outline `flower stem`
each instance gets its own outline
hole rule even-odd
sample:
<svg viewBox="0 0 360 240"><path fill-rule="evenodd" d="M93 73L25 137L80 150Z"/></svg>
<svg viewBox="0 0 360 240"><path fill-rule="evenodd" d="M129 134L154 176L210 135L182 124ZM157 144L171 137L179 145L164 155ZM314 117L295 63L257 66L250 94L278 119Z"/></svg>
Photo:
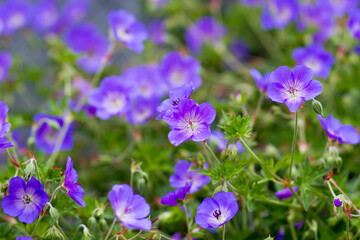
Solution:
<svg viewBox="0 0 360 240"><path fill-rule="evenodd" d="M117 219L115 216L114 219L110 228L104 240L107 240L111 234L112 231L114 227L117 220Z"/></svg>
<svg viewBox="0 0 360 240"><path fill-rule="evenodd" d="M226 222L223 226L223 229L222 240L225 240L226 230L226 226L225 228L226 224Z"/></svg>
<svg viewBox="0 0 360 240"><path fill-rule="evenodd" d="M132 237L127 240L130 240L134 239L143 232L142 231L142 230L140 230L137 234Z"/></svg>
<svg viewBox="0 0 360 240"><path fill-rule="evenodd" d="M191 228L189 220L188 214L187 210L188 211L186 207L185 202L184 205L183 205L186 217L187 230L188 234L186 235L191 236ZM191 240L191 237L190 238Z"/></svg>
<svg viewBox="0 0 360 240"><path fill-rule="evenodd" d="M66 234L65 233L60 226L59 223L55 223L55 224L65 239L66 240L70 239L66 236Z"/></svg>
<svg viewBox="0 0 360 240"><path fill-rule="evenodd" d="M290 160L289 177L291 183L292 171L293 162L295 151L295 150L297 142L298 123L298 120L299 116L298 111L296 111L295 116L295 121L294 132L292 146Z"/></svg>
<svg viewBox="0 0 360 240"><path fill-rule="evenodd" d="M351 200L345 193L338 185L335 181L335 180L331 178L329 181L330 181L330 183L334 185L334 187L338 189L345 197L354 208L356 211L360 213L360 211Z"/></svg>
<svg viewBox="0 0 360 240"><path fill-rule="evenodd" d="M264 98L264 93L262 92L260 92L259 100L258 101L255 111L253 115L253 118L251 124L252 125L254 124L257 116L261 108Z"/></svg>
<svg viewBox="0 0 360 240"><path fill-rule="evenodd" d="M204 144L211 154L213 158L217 161L219 165L222 165L221 161L219 160L209 146L206 142L207 141L203 141Z"/></svg>
<svg viewBox="0 0 360 240"><path fill-rule="evenodd" d="M350 231L349 222L349 218L347 215L346 220L346 228L347 236L347 240L350 240Z"/></svg>

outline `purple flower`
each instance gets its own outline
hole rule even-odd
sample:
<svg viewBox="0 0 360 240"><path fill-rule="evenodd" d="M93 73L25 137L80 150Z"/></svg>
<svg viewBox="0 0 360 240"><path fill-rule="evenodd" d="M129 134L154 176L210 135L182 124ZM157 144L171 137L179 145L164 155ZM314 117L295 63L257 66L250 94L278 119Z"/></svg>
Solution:
<svg viewBox="0 0 360 240"><path fill-rule="evenodd" d="M167 122L172 130L170 131L168 136L170 143L176 146L180 145L181 143L190 139L194 141L199 142L203 141L209 138L211 134L210 127L211 123L214 121L216 114L215 110L210 103L203 103L199 105L193 100L189 99L183 99L179 104L177 109L173 111L173 115L165 115L164 118L165 122Z"/></svg>
<svg viewBox="0 0 360 240"><path fill-rule="evenodd" d="M149 2L157 8L161 8L162 7L171 0L148 0Z"/></svg>
<svg viewBox="0 0 360 240"><path fill-rule="evenodd" d="M5 80L8 76L8 74L10 67L12 64L12 59L13 61L11 54L7 52L0 52L0 82Z"/></svg>
<svg viewBox="0 0 360 240"><path fill-rule="evenodd" d="M353 10L349 15L349 19L347 25L348 29L353 37L358 38L356 39L360 40L360 10Z"/></svg>
<svg viewBox="0 0 360 240"><path fill-rule="evenodd" d="M51 154L53 151L59 135L60 129L64 126L64 122L63 117L41 113L39 113L34 116L34 120L37 125L37 128L35 134L35 148L42 151L46 154ZM64 151L72 149L74 141L72 134L74 128L74 124L70 123L69 129L65 135L63 142L60 148L60 151Z"/></svg>
<svg viewBox="0 0 360 240"><path fill-rule="evenodd" d="M25 223L29 224L33 223L38 216L45 205L49 200L49 198L42 185L37 179L33 177L26 183L24 179L20 177L14 177L10 180L9 187L9 195L4 198L1 203L2 208L4 213L10 216L14 217L18 216L18 220Z"/></svg>
<svg viewBox="0 0 360 240"><path fill-rule="evenodd" d="M158 117L156 118L157 120L161 119L166 115L171 115L174 109L175 110L178 106L180 101L184 99L189 99L194 89L194 85L192 81L191 83L183 85L182 87L172 89L169 94L169 99L164 100L158 107L157 110L159 113Z"/></svg>
<svg viewBox="0 0 360 240"><path fill-rule="evenodd" d="M5 136L9 131L11 127L11 125L9 122L5 122L7 117L8 110L9 110L8 106L4 103L0 101L0 149L5 148L13 147L13 144L10 142L8 142L6 137Z"/></svg>
<svg viewBox="0 0 360 240"><path fill-rule="evenodd" d="M161 198L161 204L163 204L171 206L175 206L179 205L179 202L185 200L186 196L189 192L192 184L192 182L186 182L185 186L179 188L174 191L168 193Z"/></svg>
<svg viewBox="0 0 360 240"><path fill-rule="evenodd" d="M31 6L29 2L28 1L20 0L6 0L1 6L0 12L1 18L3 22L2 31L0 29L0 33L4 34L9 35L22 28L26 26L28 23L30 19L31 9L32 11Z"/></svg>
<svg viewBox="0 0 360 240"><path fill-rule="evenodd" d="M229 45L229 49L234 55L238 60L243 62L248 60L250 55L249 47L247 43L243 40L241 39L237 39Z"/></svg>
<svg viewBox="0 0 360 240"><path fill-rule="evenodd" d="M191 187L189 191L190 194L195 192L201 189L204 185L208 184L211 180L209 176L206 176L199 173L198 174L196 170L190 170L190 169L192 165L191 163L187 161L181 160L174 166L175 174L171 175L169 179L171 187L178 188L186 186L186 184L190 182L192 183ZM207 163L204 167L206 169L207 167Z"/></svg>
<svg viewBox="0 0 360 240"><path fill-rule="evenodd" d="M93 89L90 93L88 99L88 103L92 106L96 108L96 116L104 120L108 119L114 116L118 116L127 112L131 106L131 103L128 92L129 92L128 86L123 83L122 78L115 76L110 76L104 78L100 84L100 88Z"/></svg>
<svg viewBox="0 0 360 240"><path fill-rule="evenodd" d="M268 87L270 83L270 73L266 73L263 77L261 74L257 69L250 69L250 73L258 87L260 91L265 92L266 92Z"/></svg>
<svg viewBox="0 0 360 240"><path fill-rule="evenodd" d="M321 94L322 90L322 86L320 82L316 80L312 80L313 73L311 69L301 65L295 67L292 72L287 66L282 66L272 72L270 76L271 82L267 90L268 97L273 101L286 104L291 112L296 112L302 103L306 101L310 100Z"/></svg>
<svg viewBox="0 0 360 240"><path fill-rule="evenodd" d="M90 23L84 23L71 28L65 33L64 39L65 43L76 53L82 54L76 61L77 65L81 67L84 71L90 74L96 73L100 70L104 63L106 59L109 46L109 42L106 37L102 36L96 26Z"/></svg>
<svg viewBox="0 0 360 240"><path fill-rule="evenodd" d="M164 44L166 41L166 27L163 20L159 19L156 19L149 23L148 29L150 38L155 44L160 45Z"/></svg>
<svg viewBox="0 0 360 240"><path fill-rule="evenodd" d="M290 189L288 188L286 188L282 190L276 192L275 194L278 198L282 200L285 199L289 198L293 195ZM298 191L298 187L294 186L295 187L292 187L295 193L296 192Z"/></svg>
<svg viewBox="0 0 360 240"><path fill-rule="evenodd" d="M207 43L215 45L216 43L220 42L223 37L226 33L226 28L222 25L214 18L209 16L205 16L196 22L188 28L185 34L185 38L188 48L189 46L190 51L196 54L200 53L203 44Z"/></svg>
<svg viewBox="0 0 360 240"><path fill-rule="evenodd" d="M134 195L131 187L125 183L121 185L114 185L108 195L109 200L112 206L115 216L128 228L133 228L148 231L151 229L152 222L146 218L150 213L150 206L142 196L137 194Z"/></svg>
<svg viewBox="0 0 360 240"><path fill-rule="evenodd" d="M235 195L231 192L226 192L222 191L215 194L214 198L209 197L204 199L197 209L197 213L195 217L195 222L203 228L217 228L223 225L227 222L234 217L238 210L238 204Z"/></svg>
<svg viewBox="0 0 360 240"><path fill-rule="evenodd" d="M7 141L7 138L6 137L2 137L1 139L0 137L0 149L11 148L9 147L14 147L14 146L11 142Z"/></svg>
<svg viewBox="0 0 360 240"><path fill-rule="evenodd" d="M345 14L349 12L351 12L351 10L358 8L359 3L358 0L341 0L343 1L335 0L318 0L319 3L323 5L327 5L331 10L332 12L329 14L335 17L341 17Z"/></svg>
<svg viewBox="0 0 360 240"><path fill-rule="evenodd" d="M78 179L78 175L76 171L73 167L73 163L70 157L68 155L67 161L64 181L62 185L62 187L66 189L66 194L68 195L76 202L81 206L83 207L87 206L83 200L84 194L84 189L82 188L80 183L77 183Z"/></svg>
<svg viewBox="0 0 360 240"><path fill-rule="evenodd" d="M332 66L334 64L335 60L331 53L327 52L322 45L318 44L312 44L304 48L297 48L293 51L292 55L293 59L297 62L298 65L304 65L312 69L315 77L326 78L328 77Z"/></svg>
<svg viewBox="0 0 360 240"><path fill-rule="evenodd" d="M28 236L24 236L24 237L19 236L15 239L18 240L32 240L34 239Z"/></svg>
<svg viewBox="0 0 360 240"><path fill-rule="evenodd" d="M213 130L210 138L210 142L214 142L220 152L224 151L226 148L227 142L229 141L228 139L224 139L224 134L221 132L217 130ZM245 149L241 143L239 142L237 142L235 146L238 152L239 153L243 152ZM231 149L234 144L229 144L228 148Z"/></svg>
<svg viewBox="0 0 360 240"><path fill-rule="evenodd" d="M111 11L108 15L108 20L113 32L113 34L116 40L124 43L126 47L138 53L142 52L144 48L143 41L145 41L148 37L145 26L142 22L137 21L133 15L121 9L117 11Z"/></svg>
<svg viewBox="0 0 360 240"><path fill-rule="evenodd" d="M289 23L295 21L299 14L299 6L297 0L269 0L265 4L261 18L261 23L262 27L266 30L275 29L273 28L281 29L285 28Z"/></svg>
<svg viewBox="0 0 360 240"><path fill-rule="evenodd" d="M239 2L244 4L244 5L253 7L256 6L260 6L263 1L264 0L238 0Z"/></svg>
<svg viewBox="0 0 360 240"><path fill-rule="evenodd" d="M360 137L356 129L352 126L348 124L342 125L342 123L338 120L334 118L333 118L331 114L329 114L326 120L320 115L318 114L317 116L323 128L326 132L329 139L336 140L340 143L356 144L360 142Z"/></svg>
<svg viewBox="0 0 360 240"><path fill-rule="evenodd" d="M339 198L337 198L334 200L334 204L336 207L340 207L342 204L342 203Z"/></svg>
<svg viewBox="0 0 360 240"><path fill-rule="evenodd" d="M139 98L135 99L133 104L131 110L126 113L127 119L131 124L141 124L145 123L150 119L156 115L156 109L158 105L160 99L156 98L149 99L141 97L137 97Z"/></svg>
<svg viewBox="0 0 360 240"><path fill-rule="evenodd" d="M283 227L280 227L280 228L276 236L276 240L285 240L285 231Z"/></svg>
<svg viewBox="0 0 360 240"><path fill-rule="evenodd" d="M191 56L183 56L178 52L173 51L167 54L163 57L161 62L159 66L159 70L162 76L168 84L170 89L177 88L189 83L193 82L196 90L202 83L200 75L200 69L201 67L199 61Z"/></svg>
<svg viewBox="0 0 360 240"><path fill-rule="evenodd" d="M40 32L45 32L50 31L54 27L57 22L59 16L59 12L55 0L40 0L36 5L34 10L32 26L35 31Z"/></svg>
<svg viewBox="0 0 360 240"><path fill-rule="evenodd" d="M294 227L297 228L302 228L303 224L303 221L299 221L299 222L294 223Z"/></svg>

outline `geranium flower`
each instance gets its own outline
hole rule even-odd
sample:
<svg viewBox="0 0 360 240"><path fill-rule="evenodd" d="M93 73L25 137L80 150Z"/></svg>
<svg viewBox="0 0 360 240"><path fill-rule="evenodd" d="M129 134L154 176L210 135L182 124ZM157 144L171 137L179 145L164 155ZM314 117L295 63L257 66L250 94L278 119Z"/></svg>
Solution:
<svg viewBox="0 0 360 240"><path fill-rule="evenodd" d="M226 192L222 191L215 194L214 198L209 197L204 199L197 209L197 212L195 218L195 222L203 228L217 228L223 225L227 222L234 217L238 210L238 204L235 195L231 192Z"/></svg>
<svg viewBox="0 0 360 240"><path fill-rule="evenodd" d="M179 205L179 200L184 201L186 197L186 196L189 192L192 184L192 182L187 182L185 185L185 186L179 188L174 191L168 193L161 198L161 204L169 205L170 206L175 206Z"/></svg>
<svg viewBox="0 0 360 240"><path fill-rule="evenodd" d="M18 240L32 240L34 239L28 236L22 236L24 237L19 236L15 239Z"/></svg>
<svg viewBox="0 0 360 240"><path fill-rule="evenodd" d="M131 187L125 183L121 185L114 185L108 195L109 200L112 206L115 216L128 228L133 228L148 231L151 229L152 222L146 217L150 214L150 206L142 196L137 194L134 195Z"/></svg>
<svg viewBox="0 0 360 240"><path fill-rule="evenodd" d="M0 149L2 148L6 149L5 148L13 147L13 145L11 142L7 141L7 139L5 136L9 131L11 127L11 125L9 122L5 122L7 117L8 110L9 110L8 106L4 103L0 101Z"/></svg>
<svg viewBox="0 0 360 240"><path fill-rule="evenodd" d="M289 197L293 196L293 194L289 188L286 188L282 190L276 192L275 194L278 198L282 200L284 199L291 198ZM291 188L295 191L293 192L296 192L298 191L298 187L295 186Z"/></svg>
<svg viewBox="0 0 360 240"><path fill-rule="evenodd" d="M148 26L149 36L150 38L155 44L160 45L164 44L166 41L166 27L163 20L159 19L156 19L151 22L150 22Z"/></svg>
<svg viewBox="0 0 360 240"><path fill-rule="evenodd" d="M313 73L311 69L301 65L295 67L292 72L287 66L280 67L271 73L270 78L271 78L271 82L267 90L268 97L273 101L286 104L291 112L296 112L302 103L306 101L310 100L321 94L322 90L322 86L320 82L316 80L312 80Z"/></svg>
<svg viewBox="0 0 360 240"><path fill-rule="evenodd" d="M252 77L257 85L260 91L265 92L266 92L267 89L269 84L270 84L270 73L266 73L263 77L260 72L256 69L250 69L250 73Z"/></svg>
<svg viewBox="0 0 360 240"><path fill-rule="evenodd" d="M20 29L25 27L29 22L31 14L32 8L31 4L27 1L17 0L6 0L1 6L0 12L1 16L1 19L3 23L2 30L1 28L0 33L4 34L9 35Z"/></svg>
<svg viewBox="0 0 360 240"><path fill-rule="evenodd" d="M20 177L14 177L10 180L9 187L9 195L4 198L1 203L2 208L4 213L10 216L14 217L18 216L18 220L25 223L29 224L33 223L38 216L45 205L49 201L49 197L45 191L43 186L37 179L33 177L26 183L24 179Z"/></svg>
<svg viewBox="0 0 360 240"><path fill-rule="evenodd" d="M12 64L12 57L10 53L6 52L0 52L0 82L6 80L7 76L8 78L8 73L10 68Z"/></svg>
<svg viewBox="0 0 360 240"><path fill-rule="evenodd" d="M40 0L42 1L38 1L34 9L34 18L32 24L32 28L36 31L40 33L42 33L50 31L54 27L58 20L59 15L59 11L55 0Z"/></svg>
<svg viewBox="0 0 360 240"><path fill-rule="evenodd" d="M210 103L204 103L197 105L195 101L190 99L183 99L179 104L177 109L173 111L173 115L165 115L163 119L167 122L172 130L170 131L168 136L170 143L176 146L180 145L181 143L190 139L194 141L199 142L203 141L209 138L211 134L210 127L211 123L214 121L216 114L215 110Z"/></svg>
<svg viewBox="0 0 360 240"><path fill-rule="evenodd" d="M351 11L351 13L349 15L349 19L347 25L348 29L352 36L360 40L360 10L356 10L358 9Z"/></svg>
<svg viewBox="0 0 360 240"><path fill-rule="evenodd" d="M266 30L274 29L274 28L278 29L282 29L286 27L289 23L295 21L299 14L299 6L297 0L268 0L263 8L263 12L261 16L261 23L262 27Z"/></svg>
<svg viewBox="0 0 360 240"><path fill-rule="evenodd" d="M81 206L83 207L87 206L83 200L84 194L84 189L82 188L80 183L77 183L78 179L78 175L76 171L73 167L73 163L70 157L68 157L67 160L66 168L65 173L65 177L64 181L62 185L63 188L67 190L64 192L68 195L76 202Z"/></svg>
<svg viewBox="0 0 360 240"><path fill-rule="evenodd" d="M217 147L217 149L221 152L225 150L226 148L227 142L229 141L228 139L224 139L225 135L221 132L217 130L213 130L210 138L209 141L214 143ZM241 142L238 141L235 146L237 150L238 153L240 153L244 151L245 149L241 143ZM230 149L232 148L234 144L229 144L228 149Z"/></svg>

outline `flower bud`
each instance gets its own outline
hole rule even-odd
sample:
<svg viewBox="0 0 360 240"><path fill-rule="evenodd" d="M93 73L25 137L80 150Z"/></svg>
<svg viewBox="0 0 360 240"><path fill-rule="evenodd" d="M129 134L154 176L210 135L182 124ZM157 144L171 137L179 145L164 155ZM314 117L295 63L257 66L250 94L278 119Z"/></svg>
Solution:
<svg viewBox="0 0 360 240"><path fill-rule="evenodd" d="M50 211L49 209L50 215L55 222L58 222L58 220L60 216L60 214L57 209L53 207L50 205Z"/></svg>
<svg viewBox="0 0 360 240"><path fill-rule="evenodd" d="M35 170L35 166L33 162L34 161L30 161L27 165L23 172L23 176L26 181L28 181L31 177Z"/></svg>
<svg viewBox="0 0 360 240"><path fill-rule="evenodd" d="M83 226L83 234L82 239L85 240L89 240L94 239L94 236L90 233L89 229L85 226Z"/></svg>
<svg viewBox="0 0 360 240"><path fill-rule="evenodd" d="M103 208L96 208L93 215L96 217L99 217L103 216L104 212Z"/></svg>
<svg viewBox="0 0 360 240"><path fill-rule="evenodd" d="M316 114L320 114L323 118L324 117L323 112L323 108L321 103L315 99L313 99L312 102L312 108Z"/></svg>
<svg viewBox="0 0 360 240"><path fill-rule="evenodd" d="M95 217L93 216L91 216L88 220L88 225L90 229L94 230L96 227L97 222Z"/></svg>
<svg viewBox="0 0 360 240"><path fill-rule="evenodd" d="M146 183L145 179L141 177L137 182L137 189L138 189L140 194L144 193L144 192L146 188Z"/></svg>
<svg viewBox="0 0 360 240"><path fill-rule="evenodd" d="M108 228L108 226L106 220L103 218L101 218L99 223L100 227L101 230L104 231Z"/></svg>
<svg viewBox="0 0 360 240"><path fill-rule="evenodd" d="M64 236L61 233L59 229L54 226L50 227L41 237L41 239L58 239L65 240Z"/></svg>

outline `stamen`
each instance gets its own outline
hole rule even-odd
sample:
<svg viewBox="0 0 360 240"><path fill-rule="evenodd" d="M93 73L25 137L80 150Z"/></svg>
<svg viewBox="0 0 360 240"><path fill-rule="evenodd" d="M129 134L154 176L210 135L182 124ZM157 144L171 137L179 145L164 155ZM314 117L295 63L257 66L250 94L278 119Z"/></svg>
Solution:
<svg viewBox="0 0 360 240"><path fill-rule="evenodd" d="M215 213L214 211L213 215L216 219L220 219L219 218L221 214L221 211L219 210L215 210Z"/></svg>

